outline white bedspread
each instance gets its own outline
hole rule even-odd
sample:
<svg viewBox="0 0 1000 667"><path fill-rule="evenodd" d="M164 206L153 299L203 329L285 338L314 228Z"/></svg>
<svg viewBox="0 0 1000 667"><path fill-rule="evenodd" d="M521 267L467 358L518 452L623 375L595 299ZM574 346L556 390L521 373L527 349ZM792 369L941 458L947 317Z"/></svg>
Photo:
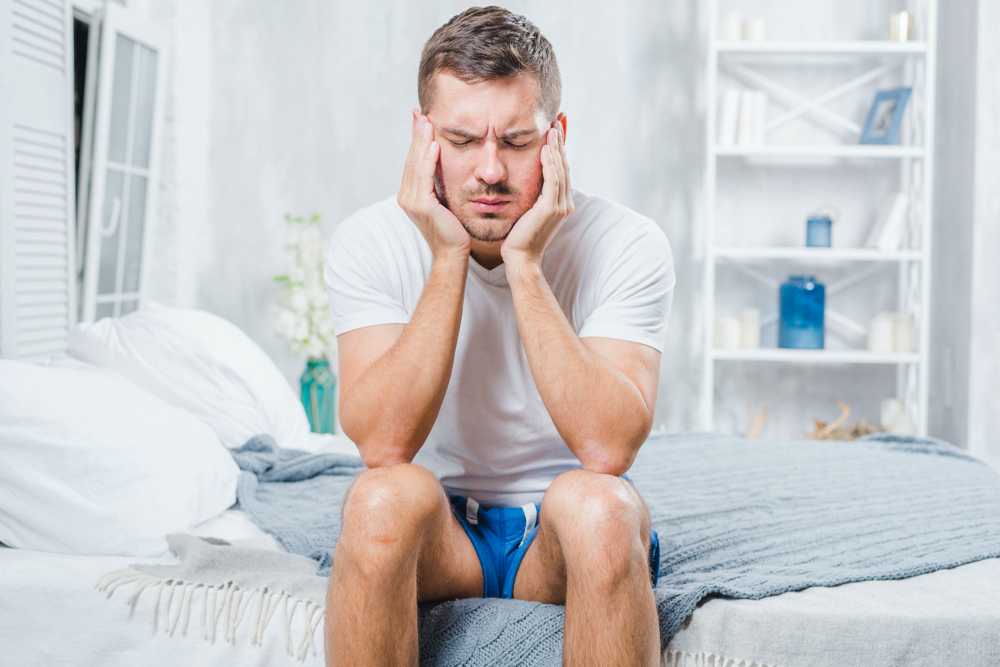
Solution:
<svg viewBox="0 0 1000 667"><path fill-rule="evenodd" d="M933 666L994 667L1000 664L1000 559L991 559L900 581L861 582L832 588L814 588L755 601L715 598L703 602L668 645L665 657L669 666L684 655L717 658L697 663L689 657L686 664L719 667L765 665L770 667ZM80 665L166 667L207 664L269 665L323 665L322 648L301 663L286 653L281 623L269 624L261 647L249 644L250 623L240 625L235 643L227 643L220 635L213 643L203 638L193 618L186 636L164 634L161 626L154 632L149 618L152 596L143 595L132 608L123 604L125 593L119 590L109 601L93 587L102 575L136 562L171 563L171 559L139 559L132 557L79 557L0 548L0 654L4 665ZM191 531L195 534L222 538L240 545L261 548L280 548L273 539L255 526L238 510L230 510ZM292 632L302 632L295 623Z"/></svg>
<svg viewBox="0 0 1000 667"><path fill-rule="evenodd" d="M858 582L831 588L811 588L759 600L709 599L702 603L672 639L667 651L715 655L729 660L707 662L714 667L728 667L730 660L779 667L939 667L960 665L964 667L995 667L1000 664L1000 559L990 559L899 581Z"/></svg>
<svg viewBox="0 0 1000 667"><path fill-rule="evenodd" d="M213 665L234 664L242 667L288 665L323 665L322 648L302 662L286 654L282 624L274 621L266 629L262 646L250 644L251 623L243 623L237 631L237 640L230 644L220 635L212 643L201 636L198 619L192 618L186 635L169 636L162 631L162 623L155 632L150 623L151 596L142 596L132 608L122 603L126 596L121 589L109 600L94 588L99 577L134 563L175 563L171 558L97 557L73 556L0 548L0 662L6 666L69 665L112 667L176 667L182 665ZM277 543L236 510L230 510L191 532L223 538L236 543L257 548L276 548ZM296 622L292 624L293 631L303 631Z"/></svg>

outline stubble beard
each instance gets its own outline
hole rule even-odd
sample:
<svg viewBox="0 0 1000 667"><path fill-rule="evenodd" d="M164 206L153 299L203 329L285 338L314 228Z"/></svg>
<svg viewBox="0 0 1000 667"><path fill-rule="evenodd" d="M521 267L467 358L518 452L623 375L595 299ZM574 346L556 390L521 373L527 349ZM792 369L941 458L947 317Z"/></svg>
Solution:
<svg viewBox="0 0 1000 667"><path fill-rule="evenodd" d="M511 188L504 183L486 184L474 191L462 191L457 198L450 197L443 183L440 167L434 173L434 186L437 197L442 204L454 214L472 239L482 242L495 243L505 241L515 224L534 204L541 192L542 182L540 177L537 191L533 197L521 197L521 191ZM467 206L472 199L482 196L499 196L510 197L516 208L514 213L483 213L469 210Z"/></svg>

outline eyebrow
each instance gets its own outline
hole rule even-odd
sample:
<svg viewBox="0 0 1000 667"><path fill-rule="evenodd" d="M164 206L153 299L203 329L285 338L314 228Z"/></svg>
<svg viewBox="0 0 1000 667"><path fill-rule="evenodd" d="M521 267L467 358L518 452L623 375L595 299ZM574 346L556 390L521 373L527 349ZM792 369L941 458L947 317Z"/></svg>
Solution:
<svg viewBox="0 0 1000 667"><path fill-rule="evenodd" d="M455 135L468 139L476 140L484 138L462 129L456 128L440 128L443 133ZM527 135L537 133L537 129L536 128L525 129L511 130L503 134L501 138L505 140L515 139Z"/></svg>

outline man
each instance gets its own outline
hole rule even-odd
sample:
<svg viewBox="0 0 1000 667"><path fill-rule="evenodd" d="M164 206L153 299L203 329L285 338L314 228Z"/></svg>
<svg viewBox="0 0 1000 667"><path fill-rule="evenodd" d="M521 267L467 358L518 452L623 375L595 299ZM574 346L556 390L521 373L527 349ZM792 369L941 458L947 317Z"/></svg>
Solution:
<svg viewBox="0 0 1000 667"><path fill-rule="evenodd" d="M484 596L503 597L566 605L564 661L573 665L659 665L659 632L653 592L660 556L643 499L623 476L650 430L657 391L660 358L675 278L667 238L652 221L611 202L571 190L565 153L566 115L559 112L560 78L550 44L528 20L496 7L468 9L440 28L425 45L419 71L419 109L413 111L412 140L398 195L355 214L339 226L332 240L325 274L339 343L341 423L370 469L359 476L344 500L342 533L335 548L326 619L328 665L417 665L417 602Z"/></svg>

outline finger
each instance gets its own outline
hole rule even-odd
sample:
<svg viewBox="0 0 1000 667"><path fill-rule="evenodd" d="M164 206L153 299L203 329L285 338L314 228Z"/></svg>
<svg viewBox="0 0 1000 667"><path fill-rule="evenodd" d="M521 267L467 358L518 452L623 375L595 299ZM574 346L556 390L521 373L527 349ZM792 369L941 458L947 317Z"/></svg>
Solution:
<svg viewBox="0 0 1000 667"><path fill-rule="evenodd" d="M429 193L433 191L433 176L436 169L440 153L440 145L435 141L431 141L426 150L422 158L416 167L416 175L421 193Z"/></svg>
<svg viewBox="0 0 1000 667"><path fill-rule="evenodd" d="M562 163L565 176L564 180L566 181L568 188L569 182L569 163L565 146L565 131L560 122L558 126L560 150L562 159Z"/></svg>
<svg viewBox="0 0 1000 667"><path fill-rule="evenodd" d="M419 168L419 165L424 159L433 130L427 118L422 116L418 122L418 124L414 131L413 137L404 167L403 182L404 189L414 185L412 176L415 170Z"/></svg>
<svg viewBox="0 0 1000 667"><path fill-rule="evenodd" d="M557 204L564 205L567 194L566 191L566 182L563 156L560 144L560 137L558 129L554 127L553 132L553 142L551 146L553 162L555 170L559 179L559 190L557 194Z"/></svg>
<svg viewBox="0 0 1000 667"><path fill-rule="evenodd" d="M554 152L547 142L543 147L541 153L541 158L543 178L543 185L541 194L538 200L546 206L553 210L556 206L559 189L559 177L554 165L553 156Z"/></svg>

